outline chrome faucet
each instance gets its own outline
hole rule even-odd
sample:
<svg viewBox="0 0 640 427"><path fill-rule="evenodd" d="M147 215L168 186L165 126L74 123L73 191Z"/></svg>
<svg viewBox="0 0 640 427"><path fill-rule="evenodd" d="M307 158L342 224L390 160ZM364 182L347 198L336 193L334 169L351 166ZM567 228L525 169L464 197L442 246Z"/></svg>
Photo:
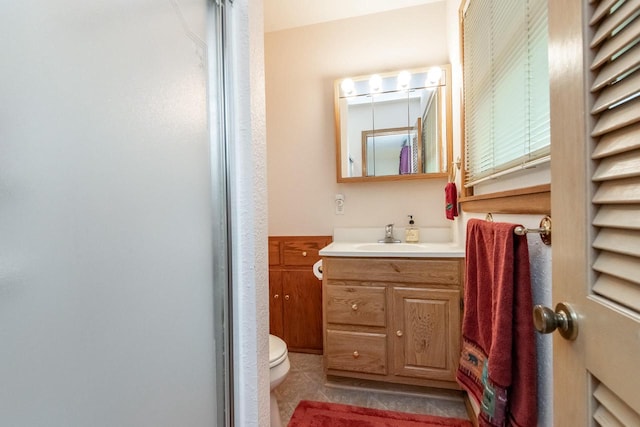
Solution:
<svg viewBox="0 0 640 427"><path fill-rule="evenodd" d="M393 234L393 225L395 224L387 224L385 227L385 238L378 241L378 243L400 243L400 240L396 239L394 239Z"/></svg>

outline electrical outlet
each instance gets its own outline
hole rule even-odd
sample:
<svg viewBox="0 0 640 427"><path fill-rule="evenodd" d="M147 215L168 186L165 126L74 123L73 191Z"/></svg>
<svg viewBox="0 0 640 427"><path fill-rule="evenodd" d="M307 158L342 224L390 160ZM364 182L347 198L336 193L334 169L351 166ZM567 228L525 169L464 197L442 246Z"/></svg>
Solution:
<svg viewBox="0 0 640 427"><path fill-rule="evenodd" d="M335 214L338 215L343 215L344 213L344 195L342 194L336 194L335 197Z"/></svg>

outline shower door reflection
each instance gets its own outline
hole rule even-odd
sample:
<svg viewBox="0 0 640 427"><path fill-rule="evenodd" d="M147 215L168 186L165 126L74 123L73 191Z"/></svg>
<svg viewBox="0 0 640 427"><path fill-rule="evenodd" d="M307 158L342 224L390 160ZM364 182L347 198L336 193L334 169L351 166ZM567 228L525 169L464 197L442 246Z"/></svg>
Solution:
<svg viewBox="0 0 640 427"><path fill-rule="evenodd" d="M362 138L363 176L384 176L403 175L421 173L422 155L422 150L420 142L421 125L419 119L415 127L408 127L362 131Z"/></svg>

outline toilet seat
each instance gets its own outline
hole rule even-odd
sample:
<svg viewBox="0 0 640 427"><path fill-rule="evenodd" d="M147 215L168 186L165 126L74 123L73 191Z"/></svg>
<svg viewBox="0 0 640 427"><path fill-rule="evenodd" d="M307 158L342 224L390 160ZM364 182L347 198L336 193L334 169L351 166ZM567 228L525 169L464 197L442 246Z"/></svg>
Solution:
<svg viewBox="0 0 640 427"><path fill-rule="evenodd" d="M269 337L269 367L272 368L278 365L284 361L287 357L287 347L284 341L278 337L270 334Z"/></svg>

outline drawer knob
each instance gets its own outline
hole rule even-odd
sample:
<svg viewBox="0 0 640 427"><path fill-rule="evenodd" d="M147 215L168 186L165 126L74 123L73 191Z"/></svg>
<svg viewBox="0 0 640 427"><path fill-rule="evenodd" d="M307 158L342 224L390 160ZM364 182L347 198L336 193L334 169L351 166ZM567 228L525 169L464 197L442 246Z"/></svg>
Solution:
<svg viewBox="0 0 640 427"><path fill-rule="evenodd" d="M307 256L307 252L305 251L303 251L302 254L302 256L306 257Z"/></svg>
<svg viewBox="0 0 640 427"><path fill-rule="evenodd" d="M353 352L353 358L356 359L359 357L359 353L357 350Z"/></svg>
<svg viewBox="0 0 640 427"><path fill-rule="evenodd" d="M403 336L403 332L401 330L397 330L396 333L396 334L398 337L402 337Z"/></svg>
<svg viewBox="0 0 640 427"><path fill-rule="evenodd" d="M353 311L357 311L358 310L358 306L355 302L351 307Z"/></svg>
<svg viewBox="0 0 640 427"><path fill-rule="evenodd" d="M279 298L279 294L275 294L273 297L274 299L278 299Z"/></svg>
<svg viewBox="0 0 640 427"><path fill-rule="evenodd" d="M284 298L286 298L284 299L288 301L290 298L291 297L287 294L287 296L286 294Z"/></svg>

